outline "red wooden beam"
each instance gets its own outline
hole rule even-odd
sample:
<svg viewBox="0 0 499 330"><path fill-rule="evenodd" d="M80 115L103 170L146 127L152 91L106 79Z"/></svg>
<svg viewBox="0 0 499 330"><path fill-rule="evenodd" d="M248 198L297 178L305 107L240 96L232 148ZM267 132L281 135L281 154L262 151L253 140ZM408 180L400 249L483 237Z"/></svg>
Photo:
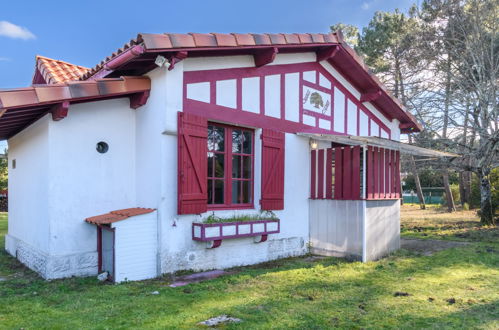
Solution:
<svg viewBox="0 0 499 330"><path fill-rule="evenodd" d="M367 199L373 199L374 193L374 161L373 156L374 158L374 147L370 146L369 146L367 150L367 162L366 160L367 174L366 178L367 184Z"/></svg>
<svg viewBox="0 0 499 330"><path fill-rule="evenodd" d="M332 193L333 189L332 182L332 167L333 163L332 162L333 151L332 147L327 149L326 160L326 199L332 199L333 197Z"/></svg>
<svg viewBox="0 0 499 330"><path fill-rule="evenodd" d="M324 149L320 149L318 152L318 191L317 198L320 199L324 199L324 167L325 163L324 153Z"/></svg>
<svg viewBox="0 0 499 330"><path fill-rule="evenodd" d="M380 174L379 167L379 149L376 147L374 148L373 157L374 162L373 167L374 171L373 172L373 185L374 191L373 189L374 194L373 198L378 200L379 196L379 185L380 181L379 172Z"/></svg>
<svg viewBox="0 0 499 330"><path fill-rule="evenodd" d="M385 179L385 198L391 198L390 179L390 160L391 150L386 149L385 152Z"/></svg>
<svg viewBox="0 0 499 330"><path fill-rule="evenodd" d="M273 48L269 48L255 52L254 57L255 65L256 67L260 67L273 62L278 52L278 48L276 47L271 47Z"/></svg>
<svg viewBox="0 0 499 330"><path fill-rule="evenodd" d="M50 111L52 114L52 118L54 121L58 121L63 119L63 118L67 117L70 103L69 101L64 101L64 102L57 104L52 107Z"/></svg>
<svg viewBox="0 0 499 330"><path fill-rule="evenodd" d="M179 51L172 54L169 59L170 66L168 68L169 71L173 70L175 66L175 64L181 61L187 57L188 56L188 52L186 51Z"/></svg>
<svg viewBox="0 0 499 330"><path fill-rule="evenodd" d="M136 109L146 104L148 99L150 95L150 91L145 91L143 92L134 94L130 96L130 107L134 109Z"/></svg>
<svg viewBox="0 0 499 330"><path fill-rule="evenodd" d="M334 147L335 153L335 193L334 198L338 200L344 199L343 192L343 149L340 147L336 147L335 149Z"/></svg>
<svg viewBox="0 0 499 330"><path fill-rule="evenodd" d="M316 150L312 150L311 153L311 199L317 199L316 186L316 176L317 166L316 162L317 158L317 152Z"/></svg>
<svg viewBox="0 0 499 330"><path fill-rule="evenodd" d="M352 191L351 195L353 200L359 200L360 198L360 168L362 164L361 165L360 158L361 148L360 146L356 146L352 148L352 154L353 152L352 159Z"/></svg>
<svg viewBox="0 0 499 330"><path fill-rule="evenodd" d="M332 59L337 53L339 49L339 47L337 46L332 46L334 47L321 48L321 49L317 51L317 61L319 62L325 60Z"/></svg>
<svg viewBox="0 0 499 330"><path fill-rule="evenodd" d="M353 168L352 159L352 148L348 146L343 149L343 174L344 172L343 179L343 199L351 200L352 198L352 166Z"/></svg>
<svg viewBox="0 0 499 330"><path fill-rule="evenodd" d="M374 101L379 98L382 94L382 91L380 90L375 90L377 91L365 92L367 93L362 93L360 99L361 102L370 102Z"/></svg>

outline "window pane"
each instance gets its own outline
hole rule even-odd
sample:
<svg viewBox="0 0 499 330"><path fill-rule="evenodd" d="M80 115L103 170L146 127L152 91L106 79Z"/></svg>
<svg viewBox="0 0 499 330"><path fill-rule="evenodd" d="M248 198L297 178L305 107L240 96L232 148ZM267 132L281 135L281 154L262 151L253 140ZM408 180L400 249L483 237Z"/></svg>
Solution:
<svg viewBox="0 0 499 330"><path fill-rule="evenodd" d="M213 182L212 180L208 180L207 191L208 198L207 199L207 203L209 204L213 204Z"/></svg>
<svg viewBox="0 0 499 330"><path fill-rule="evenodd" d="M242 181L243 186L242 187L242 203L251 203L251 182L249 181Z"/></svg>
<svg viewBox="0 0 499 330"><path fill-rule="evenodd" d="M251 178L251 167L252 169L251 157L249 156L242 156L243 162L243 178Z"/></svg>
<svg viewBox="0 0 499 330"><path fill-rule="evenodd" d="M240 204L241 194L241 181L233 181L232 184L232 203L235 204Z"/></svg>
<svg viewBox="0 0 499 330"><path fill-rule="evenodd" d="M241 157L243 156L239 156L235 155L237 156L232 156L232 178L241 178Z"/></svg>
<svg viewBox="0 0 499 330"><path fill-rule="evenodd" d="M244 131L243 134L243 153L247 154L251 154L252 152L252 133L250 132Z"/></svg>
<svg viewBox="0 0 499 330"><path fill-rule="evenodd" d="M215 184L214 191L214 204L224 204L224 181L222 180L214 180Z"/></svg>
<svg viewBox="0 0 499 330"><path fill-rule="evenodd" d="M224 174L225 165L224 162L224 154L215 154L214 160L215 168L215 174L214 172L215 177L221 178L225 177Z"/></svg>
<svg viewBox="0 0 499 330"><path fill-rule="evenodd" d="M235 153L241 153L242 151L242 145L243 135L241 130L235 129L232 132L232 152Z"/></svg>
<svg viewBox="0 0 499 330"><path fill-rule="evenodd" d="M208 150L218 151L222 152L224 151L225 129L225 128L212 125L208 125Z"/></svg>
<svg viewBox="0 0 499 330"><path fill-rule="evenodd" d="M212 177L213 175L213 162L214 156L215 156L213 152L208 152L207 155L207 160L208 164L207 169L207 175L208 177Z"/></svg>

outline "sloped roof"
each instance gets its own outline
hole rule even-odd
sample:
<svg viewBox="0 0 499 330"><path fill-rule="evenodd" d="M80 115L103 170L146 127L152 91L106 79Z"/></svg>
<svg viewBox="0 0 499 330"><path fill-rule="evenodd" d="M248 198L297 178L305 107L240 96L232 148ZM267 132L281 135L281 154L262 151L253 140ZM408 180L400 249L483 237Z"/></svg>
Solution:
<svg viewBox="0 0 499 330"><path fill-rule="evenodd" d="M33 80L34 84L41 82L37 76L37 74L42 77L45 83L50 84L64 83L65 82L78 80L85 74L89 71L89 68L77 65L72 64L64 61L52 59L44 56L36 55L36 71Z"/></svg>
<svg viewBox="0 0 499 330"><path fill-rule="evenodd" d="M0 139L5 139L10 137L19 132L27 126L49 112L54 113L58 106L64 106L65 102L77 103L93 101L118 97L138 95L150 92L151 82L149 77L123 77L119 78L107 78L88 81L72 81L60 84L36 85L31 87L14 89L0 90ZM132 107L141 105L140 97L135 104L131 101Z"/></svg>
<svg viewBox="0 0 499 330"><path fill-rule="evenodd" d="M83 80L124 75L141 75L156 68L155 61L158 54L177 61L187 57L215 56L248 54L257 55L269 50L273 50L279 53L316 52L318 60L326 60L331 64L365 96L364 100L372 103L385 115L391 119L397 119L401 124L401 129L404 133L421 131L422 127L413 116L407 111L400 101L391 94L376 76L372 74L359 55L343 41L342 33L338 32L325 34L303 33L285 34L281 33L251 34L232 33L228 34L216 33L197 33L179 34L175 33L153 34L142 33L138 35L79 78Z"/></svg>
<svg viewBox="0 0 499 330"><path fill-rule="evenodd" d="M155 209L149 208L129 208L120 210L112 211L108 213L96 216L90 217L85 219L86 222L97 225L108 224L124 220L134 216L136 216L150 213L155 211Z"/></svg>

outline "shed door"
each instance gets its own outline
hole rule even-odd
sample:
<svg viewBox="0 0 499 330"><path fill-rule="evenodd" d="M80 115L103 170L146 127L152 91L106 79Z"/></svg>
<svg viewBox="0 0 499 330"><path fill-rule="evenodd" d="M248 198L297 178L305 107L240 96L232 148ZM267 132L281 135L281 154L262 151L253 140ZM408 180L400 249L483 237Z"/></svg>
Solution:
<svg viewBox="0 0 499 330"><path fill-rule="evenodd" d="M114 239L115 239L113 230L104 227L100 230L102 230L102 261L101 272L108 272L111 277L114 278Z"/></svg>

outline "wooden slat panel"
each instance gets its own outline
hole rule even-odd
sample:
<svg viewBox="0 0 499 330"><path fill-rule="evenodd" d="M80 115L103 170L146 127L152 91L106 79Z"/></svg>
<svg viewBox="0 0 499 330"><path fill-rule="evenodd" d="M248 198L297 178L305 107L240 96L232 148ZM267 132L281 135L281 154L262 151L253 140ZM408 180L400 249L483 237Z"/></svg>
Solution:
<svg viewBox="0 0 499 330"><path fill-rule="evenodd" d="M324 181L325 161L325 153L324 149L320 149L318 152L318 181L318 189L317 198L320 199L324 199L325 194L324 193Z"/></svg>
<svg viewBox="0 0 499 330"><path fill-rule="evenodd" d="M340 147L334 148L335 150L335 199L339 199L339 200L343 199L343 149Z"/></svg>
<svg viewBox="0 0 499 330"><path fill-rule="evenodd" d="M360 157L361 147L359 146L355 146L352 150L352 184L351 199L356 200L360 199L360 165L361 167L360 161Z"/></svg>
<svg viewBox="0 0 499 330"><path fill-rule="evenodd" d="M367 174L366 178L367 184L367 199L373 199L374 195L374 148L375 147L369 146L366 153L367 159L366 163L367 167Z"/></svg>
<svg viewBox="0 0 499 330"><path fill-rule="evenodd" d="M395 177L396 175L395 182L396 188L395 190L396 194L395 198L399 198L401 197L401 193L400 174L400 153L401 152L397 151L395 153Z"/></svg>
<svg viewBox="0 0 499 330"><path fill-rule="evenodd" d="M379 159L379 178L380 182L379 189L379 198L384 200L385 196L385 176L384 178L385 170L385 153L386 149L380 148Z"/></svg>
<svg viewBox="0 0 499 330"><path fill-rule="evenodd" d="M379 196L379 182L380 184L379 175L379 149L375 146L373 153L373 163L374 161L373 168L373 198L378 200Z"/></svg>
<svg viewBox="0 0 499 330"><path fill-rule="evenodd" d="M390 160L391 150L385 150L385 183L384 181L385 187L385 197L387 198L391 198L390 181Z"/></svg>
<svg viewBox="0 0 499 330"><path fill-rule="evenodd" d="M332 161L333 151L332 147L327 149L326 160L326 178L325 182L326 186L325 185L326 193L326 199L331 199L333 198L332 193Z"/></svg>
<svg viewBox="0 0 499 330"><path fill-rule="evenodd" d="M317 167L317 151L312 149L311 154L311 192L310 196L311 199L315 199L317 198L316 187Z"/></svg>
<svg viewBox="0 0 499 330"><path fill-rule="evenodd" d="M351 200L352 198L352 148L350 147L345 147L343 150L343 173L344 171L343 180L343 199L347 199Z"/></svg>

